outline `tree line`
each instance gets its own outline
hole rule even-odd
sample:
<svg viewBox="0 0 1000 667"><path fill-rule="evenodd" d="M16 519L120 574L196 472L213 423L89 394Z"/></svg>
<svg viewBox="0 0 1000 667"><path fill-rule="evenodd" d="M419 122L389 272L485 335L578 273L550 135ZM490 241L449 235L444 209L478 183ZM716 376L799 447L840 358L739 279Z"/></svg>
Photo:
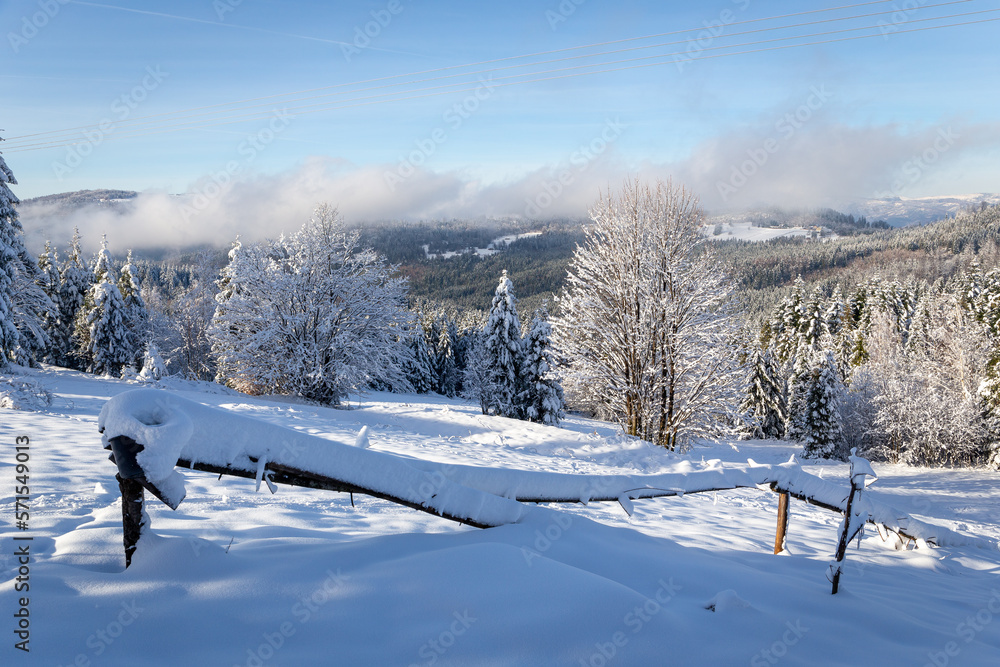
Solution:
<svg viewBox="0 0 1000 667"><path fill-rule="evenodd" d="M568 406L619 423L626 434L681 451L702 439L725 437L785 438L802 443L805 456L843 457L850 448L883 460L941 465L1000 464L1000 271L997 267L1000 207L982 208L929 227L808 244L783 241L759 244L741 255L703 234L704 214L693 195L680 185L631 180L599 197L552 300L553 316L542 306L523 327L512 274L502 268L512 253L498 253L490 304L481 299L470 309L415 297L404 275L325 204L291 236L251 243L235 240L227 257L205 252L183 266L113 260L105 242L92 261L84 258L78 232L61 259L50 243L36 261L24 249L10 172L0 158L0 365L49 363L101 374L152 381L169 374L220 382L248 393L287 393L334 406L359 390L435 392L474 399L484 413L557 425ZM811 257L808 261L854 266L849 274L797 276L763 316L751 312L738 270L778 257ZM864 274L858 260L878 254L892 258L895 275ZM542 234L538 251L556 247Z"/></svg>

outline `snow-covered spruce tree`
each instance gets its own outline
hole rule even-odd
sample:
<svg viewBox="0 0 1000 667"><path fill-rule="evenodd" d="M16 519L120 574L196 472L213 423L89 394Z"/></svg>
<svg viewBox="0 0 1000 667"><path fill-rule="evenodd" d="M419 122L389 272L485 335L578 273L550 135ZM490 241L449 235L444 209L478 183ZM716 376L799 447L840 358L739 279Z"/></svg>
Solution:
<svg viewBox="0 0 1000 667"><path fill-rule="evenodd" d="M832 352L826 350L814 354L812 374L814 378L811 384L806 400L805 427L802 439L804 446L803 457L808 458L828 458L834 455L842 439L842 427L840 417L842 396L844 392L844 386L837 370L837 364Z"/></svg>
<svg viewBox="0 0 1000 667"><path fill-rule="evenodd" d="M490 400L495 392L492 384L493 375L481 330L468 330L462 338L464 354L465 366L462 372L462 397L478 402L484 415L489 413L490 407Z"/></svg>
<svg viewBox="0 0 1000 667"><path fill-rule="evenodd" d="M135 355L127 322L127 313L118 286L118 281L105 238L94 265L94 283L86 295L84 303L78 312L76 334L79 355L88 360L87 371L102 375L120 376L123 368L133 363Z"/></svg>
<svg viewBox="0 0 1000 667"><path fill-rule="evenodd" d="M596 414L619 421L624 431L672 449L685 446L692 438L713 437L730 431L741 395L741 370L735 349L737 322L731 310L732 284L718 265L700 230L703 214L694 197L683 188L660 182L651 186L628 180L619 192L603 195L592 209L584 243L576 249L553 324L557 350L568 364L563 373L572 404L581 398Z"/></svg>
<svg viewBox="0 0 1000 667"><path fill-rule="evenodd" d="M141 371L137 378L146 382L154 382L169 375L164 362L155 343L149 342L146 347L142 363Z"/></svg>
<svg viewBox="0 0 1000 667"><path fill-rule="evenodd" d="M433 364L427 346L422 328L417 324L416 329L408 338L407 344L409 351L409 355L403 362L403 372L410 385L418 393L427 393L433 390L435 383Z"/></svg>
<svg viewBox="0 0 1000 667"><path fill-rule="evenodd" d="M404 309L405 280L370 249L361 249L357 232L347 232L336 210L323 204L301 230L290 237L251 245L235 245L222 275L211 335L220 379L242 391L289 393L320 402L338 404L351 391L360 391L378 381L393 387L407 386L401 367L408 354L404 337L413 317Z"/></svg>
<svg viewBox="0 0 1000 667"><path fill-rule="evenodd" d="M783 438L785 429L785 390L780 368L770 348L764 348L759 340L751 348L747 364L749 372L745 396L738 410L747 420L739 427L740 435L743 439Z"/></svg>
<svg viewBox="0 0 1000 667"><path fill-rule="evenodd" d="M21 365L35 365L45 354L50 341L43 327L44 316L53 306L39 284L43 278L37 264L27 251L23 242L23 229L16 210L19 200L8 187L18 182L0 154L0 370L12 362Z"/></svg>
<svg viewBox="0 0 1000 667"><path fill-rule="evenodd" d="M46 363L60 364L66 352L57 348L62 329L60 320L59 299L59 294L61 283L58 267L58 255L47 239L43 251L38 258L38 264L40 272L39 286L48 298L52 305L43 313L42 326L49 339L49 346L43 359Z"/></svg>
<svg viewBox="0 0 1000 667"><path fill-rule="evenodd" d="M79 355L78 350L82 347L75 336L75 329L80 310L83 306L93 281L93 273L88 267L82 253L81 240L78 229L74 229L74 234L65 260L60 267L60 287L58 303L59 311L59 329L52 334L53 344L54 364L85 371L87 362L86 358Z"/></svg>
<svg viewBox="0 0 1000 667"><path fill-rule="evenodd" d="M825 458L834 455L841 440L841 399L844 389L833 353L826 349L815 349L804 341L796 354L796 362L789 383L788 415L786 425L786 437L791 440L803 442L805 458Z"/></svg>
<svg viewBox="0 0 1000 667"><path fill-rule="evenodd" d="M482 333L482 345L490 375L489 383L488 410L494 414L517 418L521 418L523 414L519 403L521 368L523 364L523 348L521 342L521 326L516 307L516 298L512 284L505 269L496 288L488 319Z"/></svg>
<svg viewBox="0 0 1000 667"><path fill-rule="evenodd" d="M125 320L128 331L129 345L133 352L133 359L131 363L137 368L141 368L143 362L145 349L149 340L149 314L141 292L141 287L132 262L132 253L129 249L125 265L121 268L118 285L125 308Z"/></svg>
<svg viewBox="0 0 1000 667"><path fill-rule="evenodd" d="M821 339L827 332L824 303L825 299L822 290L817 284L803 306L801 320L799 324L799 336L807 345L814 349L818 349Z"/></svg>
<svg viewBox="0 0 1000 667"><path fill-rule="evenodd" d="M7 368L19 346L20 338L15 322L14 311L14 292L18 279L17 269L19 236L21 229L14 206L20 201L9 189L8 184L16 184L16 181L0 154L0 370Z"/></svg>
<svg viewBox="0 0 1000 667"><path fill-rule="evenodd" d="M545 311L538 311L533 318L528 335L524 340L524 360L521 370L521 391L518 402L525 417L531 421L555 426L563 418L565 409L564 393L561 384L554 374L554 354L551 341L551 326Z"/></svg>
<svg viewBox="0 0 1000 667"><path fill-rule="evenodd" d="M455 351L458 344L457 326L449 318L441 328L434 362L434 366L437 382L438 392L447 397L454 397L458 395L460 384L459 369L457 364Z"/></svg>
<svg viewBox="0 0 1000 667"><path fill-rule="evenodd" d="M791 293L776 307L771 326L774 348L777 359L783 363L792 359L798 347L805 307L805 283L799 275L793 283Z"/></svg>

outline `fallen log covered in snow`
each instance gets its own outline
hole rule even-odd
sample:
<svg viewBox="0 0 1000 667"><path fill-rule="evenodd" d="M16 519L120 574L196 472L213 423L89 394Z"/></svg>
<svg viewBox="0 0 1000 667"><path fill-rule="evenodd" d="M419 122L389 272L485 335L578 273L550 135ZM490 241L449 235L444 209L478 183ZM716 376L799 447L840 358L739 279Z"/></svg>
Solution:
<svg viewBox="0 0 1000 667"><path fill-rule="evenodd" d="M184 497L183 480L175 466L257 479L257 484L285 483L306 487L367 494L477 527L498 526L519 521L528 510L521 502L556 503L618 502L631 515L633 500L742 488L763 487L844 514L849 489L805 472L795 460L780 465L759 465L750 460L746 467L722 467L649 475L585 475L463 466L415 460L321 438L206 406L157 389L136 389L111 398L100 413L99 424L106 447L131 452L139 471L121 470L126 461L116 461L123 476L137 479L174 509ZM984 545L988 542L916 519L873 498L868 491L858 499L874 523L906 539L944 546Z"/></svg>
<svg viewBox="0 0 1000 667"><path fill-rule="evenodd" d="M280 481L318 488L364 493L478 527L492 527L517 522L528 509L514 500L475 490L416 468L400 457L335 442L200 404L159 389L138 389L115 396L105 404L97 422L106 448L111 448L113 440L125 438L141 446L135 454L135 460L141 470L144 486L175 509L185 497L184 482L175 467L180 463L189 468L253 478L271 483Z"/></svg>

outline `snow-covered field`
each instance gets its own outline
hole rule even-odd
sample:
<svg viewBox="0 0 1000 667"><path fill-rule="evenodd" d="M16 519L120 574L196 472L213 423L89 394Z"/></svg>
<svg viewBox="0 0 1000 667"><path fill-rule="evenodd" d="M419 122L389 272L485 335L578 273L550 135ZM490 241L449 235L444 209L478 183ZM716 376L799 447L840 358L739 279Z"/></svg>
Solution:
<svg viewBox="0 0 1000 667"><path fill-rule="evenodd" d="M185 471L187 497L175 512L147 495L152 534L144 537L128 571L123 566L120 502L113 473L95 424L105 400L137 385L48 368L19 377L18 403L39 411L0 409L0 471L4 478L0 600L1 664L108 665L775 665L1000 665L1000 474L981 470L937 470L880 465L873 495L932 522L990 540L991 547L892 549L872 530L849 553L840 593L832 597L825 573L835 547L837 515L793 501L787 553L773 556L776 494L754 489L637 501L630 519L616 503L534 507L520 523L480 531L383 501L288 487L254 493L254 481ZM654 473L697 470L716 458L728 465L784 462L794 450L788 443L741 442L698 448L682 458L622 436L609 424L573 417L558 429L481 415L475 406L439 397L372 393L339 410L239 395L215 386L170 380L167 390L205 404L336 441L353 444L362 426L368 426L371 449L432 461L572 473ZM30 520L28 531L14 530L15 440L30 438ZM21 597L30 598L30 654L14 649ZM19 563L13 553L30 536L30 591L16 592ZM846 484L846 464L822 462L806 469ZM49 406L25 381L35 381L52 395Z"/></svg>
<svg viewBox="0 0 1000 667"><path fill-rule="evenodd" d="M811 229L799 227L780 228L758 227L749 222L728 221L724 222L710 220L703 229L703 233L710 238L716 240L733 240L764 241L787 236L808 236L812 233ZM718 228L719 234L715 233Z"/></svg>
<svg viewBox="0 0 1000 667"><path fill-rule="evenodd" d="M536 231L499 237L491 241L486 248L469 248L459 251L448 251L438 254L430 253L429 244L424 244L423 248L426 259L446 259L465 254L475 254L480 257L492 256L505 247L523 238L529 238L541 236L542 232Z"/></svg>

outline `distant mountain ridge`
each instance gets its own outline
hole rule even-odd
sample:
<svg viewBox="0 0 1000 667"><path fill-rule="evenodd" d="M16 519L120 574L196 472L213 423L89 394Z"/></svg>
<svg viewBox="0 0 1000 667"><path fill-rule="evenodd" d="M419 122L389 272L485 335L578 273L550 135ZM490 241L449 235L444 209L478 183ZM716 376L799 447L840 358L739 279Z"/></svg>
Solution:
<svg viewBox="0 0 1000 667"><path fill-rule="evenodd" d="M984 201L988 205L1000 203L1000 194L986 193L974 193L970 194L912 198L904 197L890 197L870 199L843 207L849 213L859 216L864 216L871 220L883 219L894 227L928 223L955 215L976 206L981 206Z"/></svg>
<svg viewBox="0 0 1000 667"><path fill-rule="evenodd" d="M88 205L103 205L112 206L137 198L140 193L133 191L109 189L98 189L94 190L85 190L54 194L22 200L21 206L36 206L57 205L61 207L72 208L78 208Z"/></svg>

